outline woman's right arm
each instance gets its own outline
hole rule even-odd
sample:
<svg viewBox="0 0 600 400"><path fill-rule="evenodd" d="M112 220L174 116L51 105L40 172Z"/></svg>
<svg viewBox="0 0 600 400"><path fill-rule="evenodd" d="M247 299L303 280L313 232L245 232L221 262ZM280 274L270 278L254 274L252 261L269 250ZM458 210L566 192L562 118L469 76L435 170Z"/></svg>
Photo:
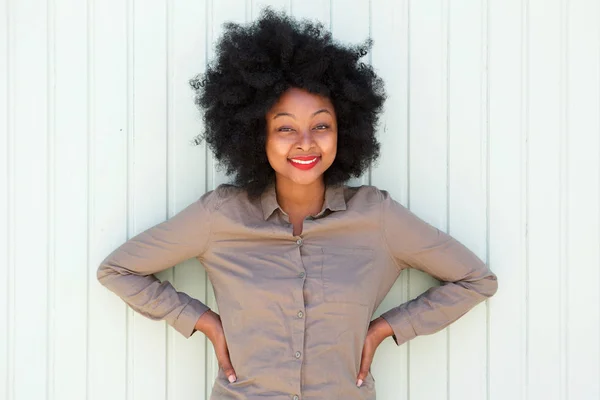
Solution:
<svg viewBox="0 0 600 400"><path fill-rule="evenodd" d="M174 288L169 281L161 281L153 274L175 266L179 263L202 254L207 246L210 238L212 215L218 204L217 191L210 191L171 218L150 228L128 240L105 258L97 269L97 277L100 283L123 299L133 310L153 320L164 320L186 338L191 336L199 319L209 308L205 304Z"/></svg>

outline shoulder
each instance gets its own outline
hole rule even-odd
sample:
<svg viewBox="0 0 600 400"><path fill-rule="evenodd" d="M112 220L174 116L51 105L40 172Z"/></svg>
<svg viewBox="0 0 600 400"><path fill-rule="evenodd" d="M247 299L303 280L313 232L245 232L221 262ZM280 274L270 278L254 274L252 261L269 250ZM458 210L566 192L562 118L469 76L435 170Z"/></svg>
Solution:
<svg viewBox="0 0 600 400"><path fill-rule="evenodd" d="M223 207L224 205L241 197L247 197L246 189L230 184L221 184L213 190L208 191L201 196L198 202L202 204L208 211L213 212Z"/></svg>
<svg viewBox="0 0 600 400"><path fill-rule="evenodd" d="M221 205L227 202L237 198L247 196L247 192L244 188L231 184L220 184L215 190Z"/></svg>
<svg viewBox="0 0 600 400"><path fill-rule="evenodd" d="M359 206L372 205L376 206L380 205L385 201L391 197L388 192L372 185L350 186L344 185L343 187L345 199L347 203L351 203Z"/></svg>
<svg viewBox="0 0 600 400"><path fill-rule="evenodd" d="M410 212L407 208L393 198L391 194L387 190L381 189L372 185L364 185L355 187L349 186L344 186L344 195L348 210L354 210L363 213L369 213L373 216L377 216L380 218L385 218L384 215L395 214L402 215Z"/></svg>

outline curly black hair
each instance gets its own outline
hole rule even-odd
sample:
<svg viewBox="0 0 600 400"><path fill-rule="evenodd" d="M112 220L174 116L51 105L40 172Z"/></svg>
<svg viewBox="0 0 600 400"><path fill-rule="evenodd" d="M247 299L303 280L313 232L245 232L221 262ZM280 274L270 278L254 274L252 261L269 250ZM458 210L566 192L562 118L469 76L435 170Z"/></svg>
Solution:
<svg viewBox="0 0 600 400"><path fill-rule="evenodd" d="M338 145L336 158L324 176L326 185L341 183L352 177L359 177L379 155L379 143L375 137L376 125L386 97L382 81L375 73L372 67L358 61L373 47L370 38L360 45L345 45L338 43L320 22L296 19L267 7L262 10L258 19L251 24L243 25L231 22L224 24L224 33L217 43L215 60L207 66L206 72L190 80L190 84L196 91L195 102L204 113L205 133L197 136L194 141L197 145L204 139L228 175L235 175L234 183L246 189L251 196L258 196L276 176L266 157L266 113L289 87L296 87L330 98L336 112L338 129Z"/></svg>

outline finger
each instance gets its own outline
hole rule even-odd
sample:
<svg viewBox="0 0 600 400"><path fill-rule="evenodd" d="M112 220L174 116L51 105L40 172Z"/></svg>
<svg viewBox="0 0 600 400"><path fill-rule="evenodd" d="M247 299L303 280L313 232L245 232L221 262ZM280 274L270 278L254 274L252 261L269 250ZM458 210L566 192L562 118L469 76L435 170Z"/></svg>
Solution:
<svg viewBox="0 0 600 400"><path fill-rule="evenodd" d="M369 372L370 366L372 362L373 358L373 352L368 345L364 345L361 357L361 362L358 376L357 377L357 387L361 387L363 383Z"/></svg>
<svg viewBox="0 0 600 400"><path fill-rule="evenodd" d="M230 383L236 382L237 378L236 374L231 362L227 346L224 339L219 342L218 349L216 347L217 359L219 364L223 370L224 373L227 377Z"/></svg>

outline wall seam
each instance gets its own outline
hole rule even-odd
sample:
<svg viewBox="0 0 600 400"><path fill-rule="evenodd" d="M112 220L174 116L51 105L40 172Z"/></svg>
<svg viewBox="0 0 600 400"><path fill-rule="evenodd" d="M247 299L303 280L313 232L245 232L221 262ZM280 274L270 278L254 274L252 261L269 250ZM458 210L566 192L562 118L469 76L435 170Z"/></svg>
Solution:
<svg viewBox="0 0 600 400"><path fill-rule="evenodd" d="M491 135L490 122L490 102L489 98L490 90L490 11L489 0L481 0L482 10L482 43L483 47L482 51L483 59L482 94L482 106L483 110L482 131L484 135L485 145L485 200L486 248L486 265L490 266L491 259L490 254L490 231L491 227L490 220L490 168L491 149L490 142ZM490 361L491 355L491 313L490 300L486 300L485 304L486 310L486 400L491 400L491 365Z"/></svg>
<svg viewBox="0 0 600 400"><path fill-rule="evenodd" d="M559 230L560 234L559 243L560 258L559 263L559 277L560 281L559 292L559 327L560 331L559 356L560 379L559 386L560 390L559 397L563 400L568 399L567 363L568 351L568 338L567 334L568 312L567 302L568 296L568 276L567 272L568 254L568 175L567 171L568 161L568 138L567 134L568 120L567 110L568 104L567 78L568 70L568 42L567 38L568 30L568 0L561 0L560 37L560 108L561 112L560 119L560 127L559 182Z"/></svg>
<svg viewBox="0 0 600 400"><path fill-rule="evenodd" d="M7 344L7 369L6 384L7 400L15 400L15 343L16 331L15 284L15 239L16 235L15 212L16 205L15 196L15 127L14 104L15 89L13 79L15 69L14 64L15 59L13 30L14 24L11 4L13 0L6 0L6 15L7 21L6 25L7 37L7 119L6 123L8 144L7 149L7 181L8 185L7 202L7 222L8 237L7 256Z"/></svg>
<svg viewBox="0 0 600 400"><path fill-rule="evenodd" d="M135 125L135 111L134 107L135 103L134 70L134 56L135 50L134 46L135 22L135 0L128 0L125 2L126 12L126 118L127 124L126 157L126 186L125 190L126 194L126 239L132 238L135 227L135 191L131 187L134 182L135 164L135 149L134 145ZM135 393L135 379L134 349L133 324L135 317L133 310L129 307L125 306L126 367L125 392L125 396L126 400L133 400Z"/></svg>
<svg viewBox="0 0 600 400"><path fill-rule="evenodd" d="M86 0L86 14L87 20L86 29L87 39L86 37L87 50L86 55L87 67L87 75L86 79L87 89L87 103L86 107L87 113L86 152L87 150L87 185L86 189L87 203L87 225L86 256L87 260L86 277L86 339L85 337L86 377L85 387L86 393L86 399L90 399L91 395L90 388L90 303L90 279L93 277L90 275L91 261L91 250L93 239L93 233L94 209L95 207L94 198L91 194L94 189L93 169L95 160L95 154L92 149L94 144L94 115L93 110L94 100L94 45L95 41L94 30L93 0Z"/></svg>
<svg viewBox="0 0 600 400"><path fill-rule="evenodd" d="M523 233L523 238L521 244L525 278L523 283L524 299L524 309L521 317L524 328L524 337L522 342L523 354L523 367L524 383L521 389L522 398L527 399L529 380L529 353L528 349L529 337L529 248L528 215L529 202L529 146L528 142L529 136L529 109L528 105L529 99L529 64L528 60L529 54L529 0L521 0L521 9L522 13L521 18L521 71L521 121L520 121L521 133L521 217Z"/></svg>
<svg viewBox="0 0 600 400"><path fill-rule="evenodd" d="M407 170L407 189L406 193L407 197L406 207L410 210L411 204L411 156L410 158L411 131L411 62L411 0L405 0L407 4L407 88L406 98L407 110L407 146L406 150ZM407 344L407 400L411 400L411 354L412 344L410 340ZM410 290L413 271L409 270L407 275L406 284L406 293L404 293L406 299L410 299Z"/></svg>
<svg viewBox="0 0 600 400"><path fill-rule="evenodd" d="M165 211L166 219L169 219L174 212L175 208L172 203L175 196L170 193L173 189L172 180L173 168L171 168L171 162L175 159L173 145L174 120L173 84L173 14L173 2L169 0L165 0L165 14L166 22L165 36L165 45L166 55L165 59L166 79L166 119L165 123L166 133L166 155L165 159L166 179L166 197L165 201L166 207ZM171 381L172 371L177 371L174 365L173 338L173 332L169 325L165 323L163 327L165 331L165 359L164 394L165 400L173 399ZM171 281L174 285L176 275L177 267L170 268Z"/></svg>
<svg viewBox="0 0 600 400"><path fill-rule="evenodd" d="M204 48L205 54L205 71L210 63L210 57L212 53L213 41L214 18L213 11L213 0L207 0L205 4L205 44ZM205 334L203 340L205 350L204 363L205 397L209 399L210 393L209 375L208 373L211 368L210 364L211 360L208 351L211 347L211 342ZM212 158L209 149L208 143L204 140L205 148L205 192L209 190L209 186L213 186L209 182L208 177L212 172L213 168L208 169L212 163ZM207 304L209 299L209 288L208 275L203 265L204 285L204 303ZM245 14L247 19L248 14L252 15L252 5L250 0L250 9L248 9L248 0L246 0L246 7ZM203 128L206 129L205 125Z"/></svg>
<svg viewBox="0 0 600 400"><path fill-rule="evenodd" d="M450 100L450 19L450 14L451 0L441 0L442 12L442 29L445 23L445 30L441 29L445 35L445 47L441 46L445 51L445 76L444 83L445 95L444 97L445 101L444 108L446 120L446 188L446 232L450 235L450 205L451 197L450 193L451 189L450 185L451 179L450 167L451 149ZM451 355L451 336L452 326L448 326L445 330L446 342L446 398L449 400L451 391L450 372L451 363L450 359Z"/></svg>
<svg viewBox="0 0 600 400"><path fill-rule="evenodd" d="M368 36L369 40L372 40L372 29L373 19L372 4L372 0L368 0ZM367 173L367 184L372 186L372 177L373 167L372 163L368 166ZM368 55L368 60L369 66L373 66L372 53L372 48Z"/></svg>
<svg viewBox="0 0 600 400"><path fill-rule="evenodd" d="M598 246L600 249L600 204L598 204L598 221L597 219L598 235L599 240L598 242ZM598 168L598 186L600 189L600 162ZM597 156L600 161L600 144L599 142L598 152ZM597 17L600 22L600 6L598 9L598 14ZM598 87L596 88L600 94L600 79L599 79ZM598 31L598 38L600 42L600 28ZM600 70L597 70L598 76L600 78ZM600 61L600 51L598 57L598 61ZM600 115L600 106L597 113ZM600 135L600 128L597 134ZM597 285L600 287L600 280ZM600 356L598 361L600 364ZM600 302L597 306L600 307ZM598 378L600 382L600 375ZM600 336L599 341L600 343Z"/></svg>
<svg viewBox="0 0 600 400"><path fill-rule="evenodd" d="M47 118L46 133L47 137L46 150L47 154L46 165L46 233L47 237L46 258L47 262L46 269L46 300L46 316L47 320L46 331L46 395L49 400L55 399L54 373L55 369L55 354L52 344L55 331L55 293L54 289L55 279L55 161L55 85L56 81L55 70L55 25L55 0L46 0L46 17L47 23L46 28L47 32L46 41L46 66L47 102L46 106Z"/></svg>

